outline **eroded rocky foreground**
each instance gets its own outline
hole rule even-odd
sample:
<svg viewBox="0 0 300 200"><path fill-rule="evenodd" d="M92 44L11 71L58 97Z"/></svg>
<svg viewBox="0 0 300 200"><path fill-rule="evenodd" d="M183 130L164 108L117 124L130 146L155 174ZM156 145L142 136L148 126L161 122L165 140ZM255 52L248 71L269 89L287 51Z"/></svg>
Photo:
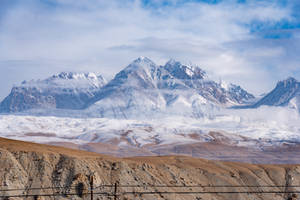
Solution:
<svg viewBox="0 0 300 200"><path fill-rule="evenodd" d="M140 187L117 187L118 199L167 199L171 200L178 199L202 199L223 200L227 199L246 200L254 199L275 200L288 199L287 194L262 193L253 193L259 191L299 191L299 188L288 188L284 186L300 185L300 165L257 165L241 163L211 161L181 156L142 157L124 158L116 158L95 153L68 149L64 148L5 139L0 139L0 179L1 191L0 196L15 195L36 195L41 194L74 193L78 192L78 185L82 185L83 191L89 193L90 183L90 177L94 176L94 199L114 199L114 197L109 197L95 193L103 192L112 195L114 188L97 187L118 183L118 186L142 186ZM163 194L151 194L137 195L143 191L196 192L245 192L243 193L223 193ZM90 199L89 195L84 194L82 198L76 195L63 196L37 197L41 199ZM261 187L224 187L214 188L210 186L261 186ZM34 197L15 197L9 199L34 199ZM173 187L175 186L201 186L208 186L210 187ZM121 195L125 192L136 192L132 194ZM21 190L5 191L8 189L19 189ZM158 187L168 185L172 187ZM35 190L31 188L45 188ZM277 186L275 187L262 187L263 186ZM252 193L244 193L248 191Z"/></svg>

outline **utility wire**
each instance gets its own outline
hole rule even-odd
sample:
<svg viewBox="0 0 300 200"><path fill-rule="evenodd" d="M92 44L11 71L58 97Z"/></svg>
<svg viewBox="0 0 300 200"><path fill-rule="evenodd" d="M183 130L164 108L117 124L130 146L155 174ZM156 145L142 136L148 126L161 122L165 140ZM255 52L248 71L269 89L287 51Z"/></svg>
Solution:
<svg viewBox="0 0 300 200"><path fill-rule="evenodd" d="M252 185L118 185L118 187L127 188L133 187L140 188L144 187L163 188L300 188L300 185L287 185L289 186L283 185L258 185L260 186ZM26 190L24 191L37 190L41 190L60 189L73 189L77 188L73 186L68 187L66 186L64 187L48 187L22 188L2 189L0 189L0 192L15 191L21 191ZM93 188L96 189L106 187L111 188L115 187L115 185L100 185Z"/></svg>
<svg viewBox="0 0 300 200"><path fill-rule="evenodd" d="M240 194L292 194L290 193L296 194L300 194L300 191L244 191L240 192L236 191L227 191L229 192L223 191L209 191L189 192L174 192L160 191L156 191L154 192L151 191L147 192L121 192L117 194L118 195L118 196L123 195L131 195L129 194L136 195L144 195L163 194L191 194ZM76 193L59 193L55 194L41 194L15 195L10 195L0 196L1 198L16 197L30 197L41 196L45 197L58 196L72 196L79 195ZM116 194L112 193L104 192L94 192L93 194L97 195L110 196L115 196ZM83 193L83 195L88 195L92 193L90 193Z"/></svg>
<svg viewBox="0 0 300 200"><path fill-rule="evenodd" d="M142 191L138 192L136 191L110 192L95 192L97 188L113 188L117 186L115 185L101 185L93 189L95 190L88 192L83 192L82 195L90 195L93 193L94 195L109 196L132 195L138 195L143 196L141 195L170 194L186 195L199 194L300 194L300 185L258 185L260 186L254 185L117 185L118 189L119 188L138 188L153 187L149 189L150 191ZM211 191L151 191L150 189L154 189L156 188L197 188L201 189L208 188L212 189L219 188L227 188L231 189L238 188L271 188L286 189L297 188L296 191L283 190L285 191L254 191ZM18 197L22 198L27 197L34 197L39 196L43 197L66 196L75 196L79 194L76 192L59 192L55 193L28 194L2 195L0 198ZM0 192L21 191L41 190L58 189L72 189L77 187L39 187L35 188L13 189L6 189L0 190Z"/></svg>
<svg viewBox="0 0 300 200"><path fill-rule="evenodd" d="M40 188L24 188L20 189L22 188L5 189L0 189L0 192L13 191L21 191L25 190L23 191L34 190L43 190L58 189L64 189L77 188L75 187L42 187Z"/></svg>
<svg viewBox="0 0 300 200"><path fill-rule="evenodd" d="M250 188L282 188L280 187L289 188L300 188L300 185L287 185L289 186L283 185L258 185L260 186L252 185L118 185L118 187L122 187L124 188L135 187L139 188L144 187L163 188L203 188L241 188L245 187ZM94 188L109 187L114 187L114 185L101 185Z"/></svg>

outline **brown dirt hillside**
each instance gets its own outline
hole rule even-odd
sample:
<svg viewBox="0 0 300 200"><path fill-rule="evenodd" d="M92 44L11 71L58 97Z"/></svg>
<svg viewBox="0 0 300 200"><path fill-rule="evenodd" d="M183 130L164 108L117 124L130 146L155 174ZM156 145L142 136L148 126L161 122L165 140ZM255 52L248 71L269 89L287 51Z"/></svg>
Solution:
<svg viewBox="0 0 300 200"><path fill-rule="evenodd" d="M70 193L76 193L76 187L82 186L85 192L89 192L89 177L93 174L94 179L95 193L105 192L111 193L113 188L97 187L117 183L122 186L137 185L143 187L121 187L117 188L118 199L141 199L150 200L157 199L180 200L184 199L191 200L270 200L279 200L288 199L288 194L270 194L254 193L264 191L270 192L277 191L299 191L300 188L287 188L282 186L300 185L300 165L258 165L242 163L212 161L182 156L171 156L116 158L95 153L69 149L61 147L24 142L0 138L0 199L10 195L28 195ZM90 195L84 195L80 197L76 195L66 195L51 197L39 197L35 199L90 199ZM182 194L167 194L163 193L138 195L141 191L180 192ZM93 199L114 199L114 197L107 197L96 193ZM273 187L227 187L229 186L277 186ZM34 199L34 197L15 197L9 199ZM209 186L210 187L173 187L175 186L200 186ZM187 194L186 192L208 192ZM125 192L134 192L134 194L122 194ZM232 192L234 193L209 193L217 192ZM228 186L216 188L210 186ZM3 191L8 189L18 189L11 191ZM168 185L172 187L158 187ZM45 188L33 190L33 188Z"/></svg>

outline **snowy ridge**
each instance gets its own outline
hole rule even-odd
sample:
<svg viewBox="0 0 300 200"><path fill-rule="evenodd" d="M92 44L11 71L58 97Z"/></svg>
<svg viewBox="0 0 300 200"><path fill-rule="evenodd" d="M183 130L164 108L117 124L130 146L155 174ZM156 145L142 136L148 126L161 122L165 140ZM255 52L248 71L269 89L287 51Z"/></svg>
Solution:
<svg viewBox="0 0 300 200"><path fill-rule="evenodd" d="M53 76L44 80L39 80L23 81L21 85L13 87L10 94L1 102L0 107L0 112L19 112L33 109L42 108L46 109L50 108L73 109L82 109L85 105L87 100L93 97L95 92L103 86L106 82L102 76L97 76L92 73L81 73L63 72Z"/></svg>
<svg viewBox="0 0 300 200"><path fill-rule="evenodd" d="M252 105L246 106L246 108L257 108L261 106L267 105L268 106L276 106L291 107L299 111L300 112L299 106L300 96L300 82L295 79L296 78L290 77L285 80L281 81L279 81L274 89Z"/></svg>
<svg viewBox="0 0 300 200"><path fill-rule="evenodd" d="M90 73L83 73L65 72L61 72L61 73L53 75L53 76L44 80L39 80L23 81L20 87L35 87L43 89L50 88L65 88L72 89L70 88L78 89L99 88L103 86L106 82L104 78L100 75L98 76L94 73L88 72Z"/></svg>

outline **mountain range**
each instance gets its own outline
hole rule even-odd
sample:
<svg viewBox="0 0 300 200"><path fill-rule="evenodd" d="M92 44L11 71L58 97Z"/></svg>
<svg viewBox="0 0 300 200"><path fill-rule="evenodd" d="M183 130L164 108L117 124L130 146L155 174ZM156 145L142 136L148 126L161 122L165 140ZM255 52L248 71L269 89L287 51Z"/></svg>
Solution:
<svg viewBox="0 0 300 200"><path fill-rule="evenodd" d="M229 84L225 86L212 80L207 77L206 72L197 66L189 65L185 65L177 61L173 60L168 61L164 66L157 65L149 59L144 57L140 57L116 74L114 78L107 83L101 75L98 76L93 73L81 73L63 72L46 79L42 80L23 81L21 85L13 87L10 94L0 103L0 112L5 113L23 112L34 109L56 109L83 110L99 117L129 118L133 118L137 115L141 114L150 116L154 113L164 113L173 114L184 113L190 116L202 116L207 109L239 105L243 105L256 97L239 86L234 84Z"/></svg>
<svg viewBox="0 0 300 200"><path fill-rule="evenodd" d="M140 57L131 63L117 74L110 81L106 81L102 76L88 73L63 72L52 76L44 80L23 81L20 85L13 87L10 93L0 104L0 137L64 146L120 156L184 154L202 158L255 162L261 162L268 161L276 163L282 163L293 162L282 158L291 157L290 149L298 148L300 143L300 125L299 120L300 84L294 77L279 81L274 89L259 99L236 84L213 81L201 67L171 60L162 66L156 64L148 58ZM278 149L288 154L278 156Z"/></svg>
<svg viewBox="0 0 300 200"><path fill-rule="evenodd" d="M139 57L118 73L108 82L100 75L96 75L93 73L84 73L64 72L50 77L44 80L38 80L24 81L18 86L13 87L9 95L0 103L0 113L7 113L24 112L36 109L51 109L80 110L92 116L99 117L128 118L134 118L142 116L152 117L158 114L177 114L195 117L201 117L216 109L233 107L234 108L257 108L264 105L269 106L289 106L299 110L300 98L300 83L295 79L291 77L286 80L279 81L275 88L260 99L256 101L255 96L245 90L240 86L231 83L227 84L219 83L209 78L204 70L197 66L190 64L186 65L172 59L167 62L163 67L156 64L148 58L144 57Z"/></svg>

